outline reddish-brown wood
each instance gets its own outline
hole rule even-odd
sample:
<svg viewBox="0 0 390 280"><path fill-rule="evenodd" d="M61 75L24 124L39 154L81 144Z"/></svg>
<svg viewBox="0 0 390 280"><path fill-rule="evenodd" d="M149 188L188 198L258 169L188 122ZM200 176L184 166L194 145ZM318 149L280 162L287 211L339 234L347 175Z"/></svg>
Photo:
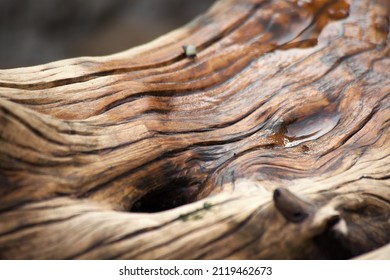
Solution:
<svg viewBox="0 0 390 280"><path fill-rule="evenodd" d="M146 45L106 57L84 57L54 62L39 66L0 71L0 258L7 259L294 259L351 259L390 243L390 146L389 142L390 44L389 25L390 3L386 0L283 0L222 0L193 22ZM387 245L377 253L364 254L361 258L390 258ZM182 45L195 45L198 52L195 58L185 57Z"/></svg>

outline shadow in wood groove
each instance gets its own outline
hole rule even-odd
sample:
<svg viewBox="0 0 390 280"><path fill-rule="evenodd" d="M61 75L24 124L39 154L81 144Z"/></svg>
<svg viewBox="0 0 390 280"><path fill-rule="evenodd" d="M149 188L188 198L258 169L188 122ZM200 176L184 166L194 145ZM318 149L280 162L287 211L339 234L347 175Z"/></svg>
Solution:
<svg viewBox="0 0 390 280"><path fill-rule="evenodd" d="M386 66L390 64L386 22L372 22L373 18L388 16L390 5L387 1L353 0L348 1L329 0L307 1L281 0L233 0L218 2L211 11L190 25L139 49L136 56L131 51L87 62L75 59L51 64L52 70L43 71L47 66L0 71L1 79L17 85L46 85L40 90L29 90L0 87L0 112L0 164L1 170L0 191L0 229L11 234L0 235L0 258L70 258L93 259L97 258L178 259L204 258L255 259L310 259L354 257L390 243L390 209L389 104L390 81ZM184 59L182 44L201 46L195 60ZM71 83L81 77L92 78L87 82ZM95 79L94 73L104 73L104 77ZM202 211L210 205L213 211ZM202 215L192 216L201 209Z"/></svg>
<svg viewBox="0 0 390 280"><path fill-rule="evenodd" d="M143 212L150 213L168 210L193 202L196 195L199 191L199 186L193 183L191 185L189 180L185 178L180 178L175 180L167 182L167 184L155 190L148 193L140 199L135 202L133 206L130 210L132 212Z"/></svg>

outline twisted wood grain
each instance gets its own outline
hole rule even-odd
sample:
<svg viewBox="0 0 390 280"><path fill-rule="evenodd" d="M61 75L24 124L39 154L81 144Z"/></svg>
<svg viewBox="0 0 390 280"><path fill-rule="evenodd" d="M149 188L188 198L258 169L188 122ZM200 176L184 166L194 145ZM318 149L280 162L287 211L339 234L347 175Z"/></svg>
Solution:
<svg viewBox="0 0 390 280"><path fill-rule="evenodd" d="M39 66L0 71L0 257L4 259L109 259L114 258L147 259L293 259L352 258L390 243L390 146L389 142L390 90L390 4L387 0L362 1L321 0L305 1L283 0L222 0L189 24L146 45L107 57L85 57L54 62ZM193 60L183 54L182 45L195 45L199 53Z"/></svg>

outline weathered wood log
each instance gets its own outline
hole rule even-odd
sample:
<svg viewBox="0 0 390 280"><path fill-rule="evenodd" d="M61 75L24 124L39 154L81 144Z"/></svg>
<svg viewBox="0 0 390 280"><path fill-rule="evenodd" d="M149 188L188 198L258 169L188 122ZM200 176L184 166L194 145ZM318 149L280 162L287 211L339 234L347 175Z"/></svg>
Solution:
<svg viewBox="0 0 390 280"><path fill-rule="evenodd" d="M222 0L188 25L141 47L107 57L85 57L55 62L40 66L0 71L0 258L7 259L250 259L343 259L356 257L390 243L390 144L389 140L390 92L390 44L389 25L390 3L386 0L317 0L307 1L285 0ZM195 45L198 51L195 58L185 57L182 45ZM390 258L387 245L379 252L383 258Z"/></svg>

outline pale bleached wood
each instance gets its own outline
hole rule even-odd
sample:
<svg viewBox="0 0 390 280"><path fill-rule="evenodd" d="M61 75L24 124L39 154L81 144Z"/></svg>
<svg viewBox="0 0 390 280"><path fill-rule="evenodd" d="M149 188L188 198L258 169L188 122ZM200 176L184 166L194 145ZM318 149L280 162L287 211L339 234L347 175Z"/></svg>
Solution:
<svg viewBox="0 0 390 280"><path fill-rule="evenodd" d="M355 259L362 260L390 260L390 244L370 252L362 255Z"/></svg>

